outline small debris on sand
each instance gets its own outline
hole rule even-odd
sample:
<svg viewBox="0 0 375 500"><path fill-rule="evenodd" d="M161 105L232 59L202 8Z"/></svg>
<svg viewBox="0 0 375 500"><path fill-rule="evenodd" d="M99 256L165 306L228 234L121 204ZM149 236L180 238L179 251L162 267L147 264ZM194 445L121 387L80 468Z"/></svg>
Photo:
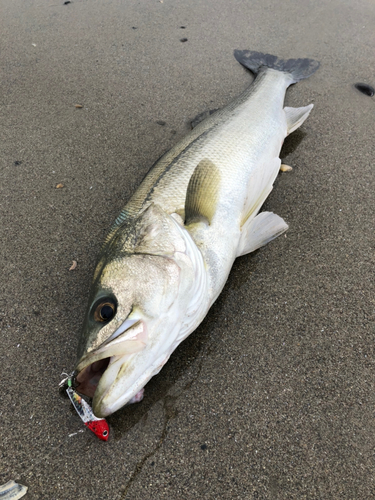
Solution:
<svg viewBox="0 0 375 500"><path fill-rule="evenodd" d="M293 169L292 167L285 164L282 164L280 167L280 171L285 172L292 171Z"/></svg>
<svg viewBox="0 0 375 500"><path fill-rule="evenodd" d="M71 271L75 269L76 269L77 265L77 261L73 260L72 263L71 268L70 266L69 271Z"/></svg>
<svg viewBox="0 0 375 500"><path fill-rule="evenodd" d="M64 184L60 183L56 185L56 189L60 189L64 187Z"/></svg>
<svg viewBox="0 0 375 500"><path fill-rule="evenodd" d="M371 97L374 95L375 91L375 89L369 85L365 83L357 83L353 86L362 93L366 95Z"/></svg>

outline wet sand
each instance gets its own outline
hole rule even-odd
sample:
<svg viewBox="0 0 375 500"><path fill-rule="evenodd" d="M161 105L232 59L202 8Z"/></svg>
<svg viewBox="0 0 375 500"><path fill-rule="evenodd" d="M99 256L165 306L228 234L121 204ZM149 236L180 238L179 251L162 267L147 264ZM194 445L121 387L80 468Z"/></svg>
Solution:
<svg viewBox="0 0 375 500"><path fill-rule="evenodd" d="M375 100L352 88L357 81L375 85L375 4L371 1L285 2L229 0L97 1L39 1L2 0L0 22L1 57L0 188L0 236L1 266L0 321L1 397L0 485L13 478L30 488L25 499L143 499L374 499L375 396L374 329L374 158ZM198 330L178 348L160 374L147 385L144 402L119 411L109 419L113 438L105 444L84 428L68 401L59 396L57 388L62 371L72 370L89 286L99 248L110 225L155 160L187 133L189 121L200 112L222 107L242 91L252 78L231 55L236 48L269 52L285 58L310 57L322 62L318 73L289 89L285 103L290 106L316 104L307 122L285 142L281 159L294 170L280 175L265 207L286 219L290 231L258 252L237 260L223 292ZM77 269L68 271L74 259Z"/></svg>

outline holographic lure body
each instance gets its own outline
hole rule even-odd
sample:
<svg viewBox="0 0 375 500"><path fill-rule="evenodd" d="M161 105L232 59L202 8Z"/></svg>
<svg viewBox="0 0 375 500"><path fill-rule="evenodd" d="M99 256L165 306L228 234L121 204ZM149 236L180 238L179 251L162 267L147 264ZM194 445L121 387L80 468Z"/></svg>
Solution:
<svg viewBox="0 0 375 500"><path fill-rule="evenodd" d="M107 421L103 418L97 418L94 414L91 408L87 402L73 389L72 384L72 379L69 377L67 380L67 387L66 391L71 402L84 424L100 439L107 442L109 435L109 427Z"/></svg>

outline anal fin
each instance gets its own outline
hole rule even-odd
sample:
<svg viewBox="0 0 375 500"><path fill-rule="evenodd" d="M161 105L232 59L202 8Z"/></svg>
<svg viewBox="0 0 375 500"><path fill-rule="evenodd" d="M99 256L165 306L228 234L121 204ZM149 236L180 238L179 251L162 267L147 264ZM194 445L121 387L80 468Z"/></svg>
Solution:
<svg viewBox="0 0 375 500"><path fill-rule="evenodd" d="M282 218L271 212L262 212L254 218L246 221L242 228L241 237L237 253L237 257L241 256L254 251L263 246L287 230L288 226Z"/></svg>

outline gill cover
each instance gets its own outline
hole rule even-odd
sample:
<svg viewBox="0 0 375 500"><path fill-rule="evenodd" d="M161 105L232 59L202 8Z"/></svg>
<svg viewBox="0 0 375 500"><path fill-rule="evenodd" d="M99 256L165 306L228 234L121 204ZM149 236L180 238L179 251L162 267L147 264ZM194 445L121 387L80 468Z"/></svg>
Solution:
<svg viewBox="0 0 375 500"><path fill-rule="evenodd" d="M171 306L179 290L179 278L180 270L174 259L176 253L184 253L186 246L183 238L176 227L176 222L158 206L151 204L137 217L127 218L112 233L110 239L106 241L101 251L90 292L89 303L80 340L78 352L79 358L99 348L129 319L151 318ZM116 313L110 321L97 321L95 315L96 308L107 300L115 303Z"/></svg>

